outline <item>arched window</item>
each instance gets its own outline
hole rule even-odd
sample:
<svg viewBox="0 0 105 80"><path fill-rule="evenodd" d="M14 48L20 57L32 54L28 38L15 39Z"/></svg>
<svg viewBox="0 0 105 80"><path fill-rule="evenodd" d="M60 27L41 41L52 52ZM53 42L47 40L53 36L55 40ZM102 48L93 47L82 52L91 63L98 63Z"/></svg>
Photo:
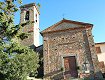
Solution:
<svg viewBox="0 0 105 80"><path fill-rule="evenodd" d="M29 20L29 11L26 11L25 20Z"/></svg>

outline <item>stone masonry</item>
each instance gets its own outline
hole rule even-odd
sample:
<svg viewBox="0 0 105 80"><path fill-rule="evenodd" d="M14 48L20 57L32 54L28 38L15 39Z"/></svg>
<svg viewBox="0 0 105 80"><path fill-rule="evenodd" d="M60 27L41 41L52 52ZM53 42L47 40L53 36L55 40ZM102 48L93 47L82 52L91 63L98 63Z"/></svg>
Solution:
<svg viewBox="0 0 105 80"><path fill-rule="evenodd" d="M28 33L29 35L29 37L20 42L22 43L22 44L26 46L30 46L34 44L37 48L39 45L39 13L40 15L38 8L35 3L29 3L31 4L27 4L20 7L21 12L20 15L20 21L21 25L23 23L28 23L30 20L31 24L29 24L25 25L22 29L22 32ZM26 18L26 14L29 19L26 20L25 16ZM27 14L28 11L28 16Z"/></svg>
<svg viewBox="0 0 105 80"><path fill-rule="evenodd" d="M100 73L100 71L97 64L98 64L98 60L96 55L95 53L95 49L93 37L91 32L93 25L88 23L85 23L63 19L59 22L48 28L41 32L41 33L43 37L43 49L44 67L44 72L45 78L46 80L49 79L49 80L53 78L52 77L54 78L58 72L56 71L60 71L63 67L63 72L65 69L64 64L64 57L71 56L75 56L76 60L76 66L79 67L78 73L78 77L85 73L87 74L88 71L88 76L102 77ZM64 75L62 73L61 76L57 76L59 77L55 79L61 80L58 78L63 77L64 79ZM86 66L85 64L86 62ZM67 80L67 76L66 79ZM85 68L87 69L84 69Z"/></svg>

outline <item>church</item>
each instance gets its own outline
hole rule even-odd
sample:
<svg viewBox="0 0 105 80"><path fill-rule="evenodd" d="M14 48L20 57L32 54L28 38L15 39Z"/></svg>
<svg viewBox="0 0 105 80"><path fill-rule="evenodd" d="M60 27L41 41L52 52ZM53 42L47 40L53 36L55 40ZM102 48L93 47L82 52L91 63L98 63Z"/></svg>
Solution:
<svg viewBox="0 0 105 80"><path fill-rule="evenodd" d="M34 23L30 24L27 24L22 30L23 32L27 32L31 35L28 38L22 41L21 40L21 44L26 45L24 46L29 46L35 49L35 50L40 53L42 58L43 56L43 65L40 65L44 68L41 68L44 75L43 78L46 80L68 80L71 78L81 78L88 77L92 79L90 80L95 80L96 77L98 80L103 77L102 76L100 70L98 66L99 61L98 60L96 53L95 45L92 33L93 24L83 22L75 21L71 20L63 19L51 26L44 30L40 32L39 31L39 17L40 13L35 3L29 3L31 4L27 4L20 7L21 12L20 15L20 23L24 23L28 21L32 21ZM40 33L43 37L43 45L39 45L39 35Z"/></svg>

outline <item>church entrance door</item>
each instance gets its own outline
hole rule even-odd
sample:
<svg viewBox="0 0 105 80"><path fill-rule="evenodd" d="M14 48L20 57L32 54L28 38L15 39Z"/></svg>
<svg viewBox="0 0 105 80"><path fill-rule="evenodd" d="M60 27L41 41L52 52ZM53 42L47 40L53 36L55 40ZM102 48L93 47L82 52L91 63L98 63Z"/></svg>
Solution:
<svg viewBox="0 0 105 80"><path fill-rule="evenodd" d="M65 77L72 77L77 78L78 77L78 73L77 69L76 60L75 56L66 56L68 57L63 57L64 59L64 68L65 72L64 73Z"/></svg>

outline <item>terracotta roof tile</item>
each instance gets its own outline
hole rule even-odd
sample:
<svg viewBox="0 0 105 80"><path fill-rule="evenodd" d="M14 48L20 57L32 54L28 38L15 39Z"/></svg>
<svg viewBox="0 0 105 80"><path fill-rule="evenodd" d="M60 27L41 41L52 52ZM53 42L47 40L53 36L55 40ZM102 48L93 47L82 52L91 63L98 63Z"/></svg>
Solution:
<svg viewBox="0 0 105 80"><path fill-rule="evenodd" d="M95 43L95 45L101 44L105 44L105 42L98 42L100 43Z"/></svg>

